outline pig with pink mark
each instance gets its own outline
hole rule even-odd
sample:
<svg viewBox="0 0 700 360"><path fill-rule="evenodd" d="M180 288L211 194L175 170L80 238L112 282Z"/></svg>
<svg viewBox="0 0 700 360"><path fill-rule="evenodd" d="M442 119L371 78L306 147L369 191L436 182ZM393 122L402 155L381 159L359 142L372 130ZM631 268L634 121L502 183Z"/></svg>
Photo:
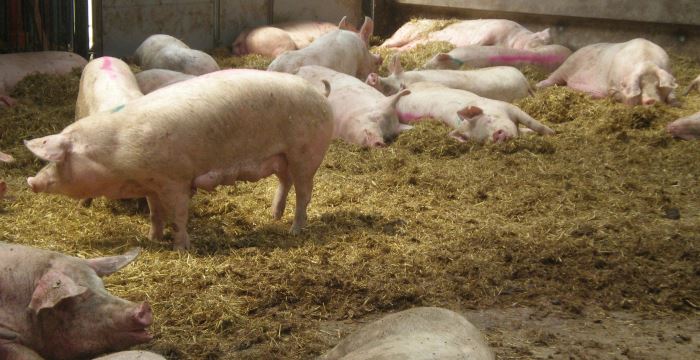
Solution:
<svg viewBox="0 0 700 360"><path fill-rule="evenodd" d="M81 76L78 97L75 110L75 118L79 119L103 111L117 111L118 107L123 105L135 99L143 96L135 77L126 63L116 58L105 56L91 61L86 65Z"/></svg>
<svg viewBox="0 0 700 360"><path fill-rule="evenodd" d="M14 161L14 159L11 155L1 152L0 153L0 162L8 163ZM4 180L0 180L0 199L2 199L5 195L7 191L7 185Z"/></svg>
<svg viewBox="0 0 700 360"><path fill-rule="evenodd" d="M440 53L436 55L423 66L423 69L458 69L464 66L472 68L479 68L495 66L511 66L519 68L529 65L550 72L556 69L571 55L571 51L566 47L559 45L545 45L526 50L495 46L469 45L471 46L458 47L447 53Z"/></svg>
<svg viewBox="0 0 700 360"><path fill-rule="evenodd" d="M369 73L377 71L382 61L380 57L369 52L369 40L373 32L373 21L367 16L358 34L345 25L345 18L340 22L339 29L327 33L319 37L310 45L304 49L286 52L277 57L269 66L267 70L295 74L302 66L311 65L319 65L362 79L366 78Z"/></svg>
<svg viewBox="0 0 700 360"><path fill-rule="evenodd" d="M134 260L138 254L138 248L121 255L89 259L82 259L55 252L18 245L0 242L0 263L3 267L0 280L0 358L12 360L41 359L65 360L89 357L112 351L117 351L150 341L152 337L146 329L152 324L152 311L147 301L137 304L111 295L104 287L101 278L116 272Z"/></svg>
<svg viewBox="0 0 700 360"><path fill-rule="evenodd" d="M406 23L390 38L383 43L380 47L397 48L401 51L410 49L417 45L435 41L446 41L457 47L473 45L493 45L516 49L532 49L544 45L551 44L551 37L549 29L534 33L516 22L503 19L489 19L465 20L449 25L438 31L430 31L434 26L435 20L423 19Z"/></svg>
<svg viewBox="0 0 700 360"><path fill-rule="evenodd" d="M208 54L198 50L192 49L183 42L176 38L169 35L161 34L156 34L148 37L136 50L134 54L134 62L144 70L153 69L166 69L180 72L192 75L200 75L220 70L219 66L213 58Z"/></svg>
<svg viewBox="0 0 700 360"><path fill-rule="evenodd" d="M25 145L38 157L50 163L35 176L26 179L33 192L61 194L76 198L104 196L108 198L147 198L150 211L151 227L149 237L156 241L162 240L165 222L172 219L175 249L186 249L190 247L187 225L190 194L193 187L211 188L238 180L254 181L275 174L281 182L273 200L273 215L277 220L282 216L291 185L296 189L296 211L291 233L298 234L306 221L306 210L311 198L314 174L321 163L331 140L333 129L332 111L326 99L313 85L293 75L251 70L225 70L174 84L129 102L119 111L98 113L79 120L65 128L61 133L27 141Z"/></svg>
<svg viewBox="0 0 700 360"><path fill-rule="evenodd" d="M622 43L601 43L589 45L580 49L573 54L554 72L545 80L537 84L538 88L556 85L565 85L573 89L587 93L596 98L602 98L610 96L617 101L630 105L651 105L657 103L678 104L673 90L677 87L675 79L671 74L669 56L661 47L645 39L638 38Z"/></svg>
<svg viewBox="0 0 700 360"><path fill-rule="evenodd" d="M366 83L387 95L391 95L399 91L402 86L407 86L419 82L434 82L450 88L465 90L487 98L511 102L526 97L532 93L529 82L518 69L508 66L500 66L474 70L428 70L404 71L400 61L400 55L396 54L391 58L388 68L391 74L387 77L381 77L374 72L367 77Z"/></svg>
<svg viewBox="0 0 700 360"><path fill-rule="evenodd" d="M13 106L17 101L8 96L18 82L28 75L35 73L58 75L70 73L75 68L82 68L88 63L85 59L75 53L56 51L45 51L41 52L35 52L4 54L0 54L0 107L5 106Z"/></svg>
<svg viewBox="0 0 700 360"><path fill-rule="evenodd" d="M314 22L306 21L281 23L244 30L236 39L232 45L233 53L239 56L250 54L258 54L266 56L275 57L279 56L282 52L302 49L308 46L317 38L329 32L340 29L346 29L356 31L347 21L344 17L339 25L323 22Z"/></svg>
<svg viewBox="0 0 700 360"><path fill-rule="evenodd" d="M386 97L378 91L354 77L320 66L303 66L296 74L301 77L311 82L320 84L321 80L327 80L330 84L330 92L328 99L333 110L334 125L333 138L340 138L347 142L366 147L383 147L395 139L401 131L409 129L411 127L399 123L395 108L397 102L401 97L409 94L409 90L404 90L390 97Z"/></svg>
<svg viewBox="0 0 700 360"><path fill-rule="evenodd" d="M140 72L135 75L139 88L144 95L163 87L195 77L194 75L185 74L180 72L164 69L151 69Z"/></svg>
<svg viewBox="0 0 700 360"><path fill-rule="evenodd" d="M522 125L537 133L545 135L554 134L553 130L533 118L514 105L501 101L488 99L467 91L448 88L436 83L422 82L408 86L411 94L400 99L397 105L398 116L401 122L411 124L422 119L431 118L436 119L453 129L448 135L461 142L469 141L480 142L503 142L518 136L523 132L518 125Z"/></svg>

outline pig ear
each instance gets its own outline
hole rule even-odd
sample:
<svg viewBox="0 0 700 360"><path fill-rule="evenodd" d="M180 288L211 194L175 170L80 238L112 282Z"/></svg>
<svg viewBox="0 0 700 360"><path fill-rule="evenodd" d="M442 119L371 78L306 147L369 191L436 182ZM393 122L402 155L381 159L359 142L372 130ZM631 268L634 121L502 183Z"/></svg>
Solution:
<svg viewBox="0 0 700 360"><path fill-rule="evenodd" d="M454 130L452 130L449 134L449 136L457 140L458 141L463 143L467 141L467 137L465 136L460 132L456 129Z"/></svg>
<svg viewBox="0 0 700 360"><path fill-rule="evenodd" d="M70 278L63 273L52 269L45 273L37 283L32 296L30 303L28 307L37 314L43 309L53 307L63 300L83 294L88 289L77 284Z"/></svg>
<svg viewBox="0 0 700 360"><path fill-rule="evenodd" d="M54 162L60 162L64 160L70 147L68 140L61 134L53 134L45 137L24 141L25 146L38 157L44 160Z"/></svg>
<svg viewBox="0 0 700 360"><path fill-rule="evenodd" d="M551 35L550 28L546 28L546 29L535 34L536 36L544 42L547 43L551 42Z"/></svg>
<svg viewBox="0 0 700 360"><path fill-rule="evenodd" d="M113 274L136 259L140 252L140 248L134 248L123 254L115 256L94 258L86 260L89 266L101 277Z"/></svg>
<svg viewBox="0 0 700 360"><path fill-rule="evenodd" d="M376 87L379 83L379 75L376 73L370 73L367 78L366 81L367 84L373 87Z"/></svg>
<svg viewBox="0 0 700 360"><path fill-rule="evenodd" d="M483 114L483 110L480 108L476 106L469 106L457 112L457 113L460 119L464 120L465 121L470 121Z"/></svg>
<svg viewBox="0 0 700 360"><path fill-rule="evenodd" d="M411 93L411 91L406 89L402 89L401 91L394 95L390 97L389 98L389 108L394 109L400 98L404 96L412 94Z"/></svg>
<svg viewBox="0 0 700 360"><path fill-rule="evenodd" d="M555 133L552 129L546 126L515 106L509 109L509 114L514 121L516 125L522 124L536 132L543 135L551 135Z"/></svg>
<svg viewBox="0 0 700 360"><path fill-rule="evenodd" d="M360 30L359 34L361 38L366 45L368 48L369 46L370 39L373 33L373 29L374 25L373 20L369 17L365 17L364 23L363 24Z"/></svg>
<svg viewBox="0 0 700 360"><path fill-rule="evenodd" d="M404 71L400 61L400 55L397 53L392 56L388 65L388 69L391 74L396 75L400 75Z"/></svg>
<svg viewBox="0 0 700 360"><path fill-rule="evenodd" d="M621 92L625 99L629 99L641 95L641 89L639 85L639 77L635 75L629 77L628 80L632 80L622 86Z"/></svg>
<svg viewBox="0 0 700 360"><path fill-rule="evenodd" d="M11 155L0 152L0 161L8 163L14 161L14 159Z"/></svg>
<svg viewBox="0 0 700 360"><path fill-rule="evenodd" d="M659 86L665 88L669 88L674 89L678 86L674 77L669 73L663 69L658 68L660 69L657 70L657 75L659 79Z"/></svg>
<svg viewBox="0 0 700 360"><path fill-rule="evenodd" d="M338 27L339 29L344 30L350 30L350 27L347 20L347 16L344 16L340 21Z"/></svg>

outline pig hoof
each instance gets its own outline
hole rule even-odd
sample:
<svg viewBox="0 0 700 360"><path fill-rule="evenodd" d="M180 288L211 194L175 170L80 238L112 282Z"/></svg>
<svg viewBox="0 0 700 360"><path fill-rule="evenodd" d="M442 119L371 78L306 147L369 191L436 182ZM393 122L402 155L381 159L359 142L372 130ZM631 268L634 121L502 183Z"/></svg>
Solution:
<svg viewBox="0 0 700 360"><path fill-rule="evenodd" d="M79 205L86 208L90 207L92 203L93 198L85 198L87 199L82 199L79 201Z"/></svg>
<svg viewBox="0 0 700 360"><path fill-rule="evenodd" d="M293 225L290 230L289 233L294 236L296 236L300 234L301 232L301 227L297 225Z"/></svg>
<svg viewBox="0 0 700 360"><path fill-rule="evenodd" d="M180 239L177 235L174 244L174 250L179 251L185 251L190 250L191 246L189 238L187 234L186 234L181 238Z"/></svg>

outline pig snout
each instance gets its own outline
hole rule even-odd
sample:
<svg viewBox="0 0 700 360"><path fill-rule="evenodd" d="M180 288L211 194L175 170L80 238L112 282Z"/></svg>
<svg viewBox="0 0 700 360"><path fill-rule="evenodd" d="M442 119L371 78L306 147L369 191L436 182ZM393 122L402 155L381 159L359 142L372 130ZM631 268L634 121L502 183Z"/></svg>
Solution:
<svg viewBox="0 0 700 360"><path fill-rule="evenodd" d="M42 191L42 188L39 184L36 178L34 177L31 177L27 178L27 183L28 185L34 193L38 193L38 192Z"/></svg>
<svg viewBox="0 0 700 360"><path fill-rule="evenodd" d="M143 302L137 307L133 313L132 317L135 325L144 328L149 326L152 324L153 318L152 311L149 302Z"/></svg>
<svg viewBox="0 0 700 360"><path fill-rule="evenodd" d="M506 131L499 129L492 134L492 138L494 143L504 142L510 139L511 137Z"/></svg>
<svg viewBox="0 0 700 360"><path fill-rule="evenodd" d="M145 329L153 323L153 316L151 308L148 302L142 302L142 303L126 311L127 312L114 321L118 329L118 332L126 334L126 336L131 342L138 343L147 342L151 340L153 336Z"/></svg>
<svg viewBox="0 0 700 360"><path fill-rule="evenodd" d="M654 105L656 102L656 100L652 98L643 98L642 102L644 106L645 105Z"/></svg>

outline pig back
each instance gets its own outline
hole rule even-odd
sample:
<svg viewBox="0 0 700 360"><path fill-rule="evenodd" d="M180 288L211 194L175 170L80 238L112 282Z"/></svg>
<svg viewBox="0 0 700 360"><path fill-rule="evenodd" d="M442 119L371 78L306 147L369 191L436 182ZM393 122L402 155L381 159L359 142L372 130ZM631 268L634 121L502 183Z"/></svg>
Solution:
<svg viewBox="0 0 700 360"><path fill-rule="evenodd" d="M128 103L120 112L88 117L74 124L81 127L79 136L89 138L100 137L104 140L93 140L104 144L98 157L103 165L130 178L151 177L156 173L187 180L213 169L230 167L234 163L264 159L276 154L288 154L304 148L310 151L317 145L329 142L332 132L332 112L325 97L306 81L291 75L251 70L224 70L171 85Z"/></svg>

